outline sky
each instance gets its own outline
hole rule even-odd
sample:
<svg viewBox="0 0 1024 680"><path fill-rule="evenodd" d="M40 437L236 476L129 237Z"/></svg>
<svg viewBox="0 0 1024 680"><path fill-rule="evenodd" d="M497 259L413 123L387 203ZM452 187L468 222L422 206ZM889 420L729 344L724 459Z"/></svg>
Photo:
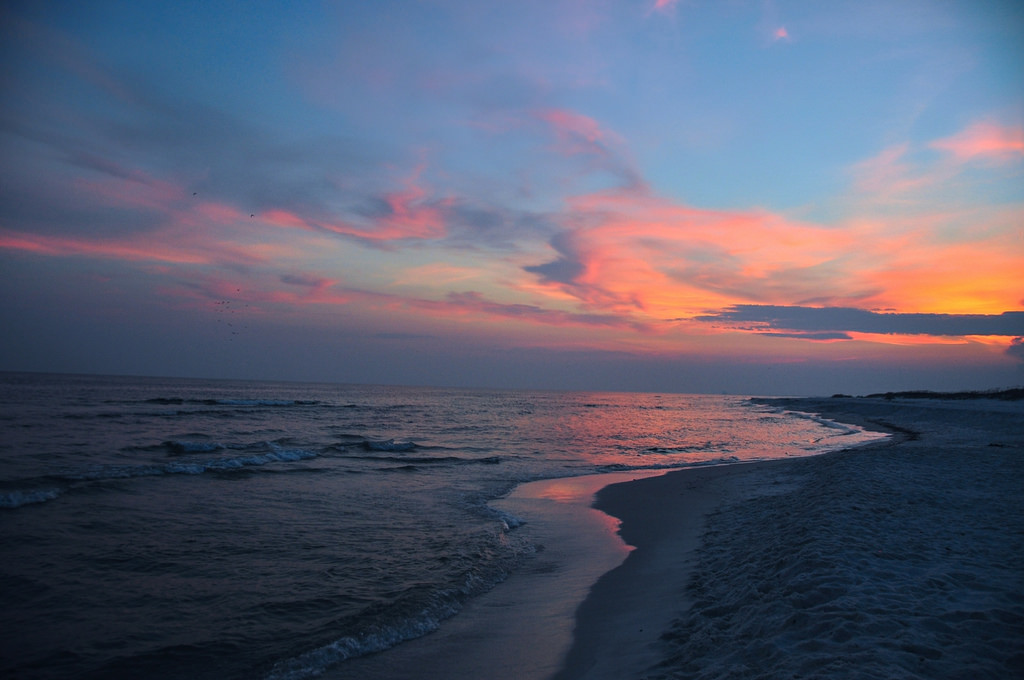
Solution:
<svg viewBox="0 0 1024 680"><path fill-rule="evenodd" d="M52 2L0 3L0 370L454 386L762 394L854 394L903 389L988 389L1024 383L1024 4L1010 1L560 0L416 0L361 2Z"/></svg>

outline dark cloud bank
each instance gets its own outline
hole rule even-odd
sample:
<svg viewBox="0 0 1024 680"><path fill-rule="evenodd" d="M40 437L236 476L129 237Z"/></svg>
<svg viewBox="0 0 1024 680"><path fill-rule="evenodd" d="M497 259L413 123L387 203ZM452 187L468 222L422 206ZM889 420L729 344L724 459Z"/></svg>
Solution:
<svg viewBox="0 0 1024 680"><path fill-rule="evenodd" d="M973 314L883 313L853 308L837 307L820 308L795 306L755 305L737 305L724 310L698 317L698 321L744 327L748 330L758 330L770 335L818 340L850 339L849 332L942 336L1024 336L1024 311L1010 311L995 315Z"/></svg>

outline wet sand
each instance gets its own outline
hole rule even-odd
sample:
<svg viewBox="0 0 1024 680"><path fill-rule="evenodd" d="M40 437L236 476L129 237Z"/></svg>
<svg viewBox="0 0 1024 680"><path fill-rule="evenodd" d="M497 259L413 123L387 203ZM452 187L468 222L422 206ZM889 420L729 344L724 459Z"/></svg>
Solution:
<svg viewBox="0 0 1024 680"><path fill-rule="evenodd" d="M598 492L596 507L621 520L620 534L625 542L635 548L621 566L601 576L577 611L573 644L555 680L633 678L665 658L661 636L691 601L686 588L695 556L701 544L708 513L723 505L793 488L781 472L790 460L782 460L679 470L659 477L608 486Z"/></svg>

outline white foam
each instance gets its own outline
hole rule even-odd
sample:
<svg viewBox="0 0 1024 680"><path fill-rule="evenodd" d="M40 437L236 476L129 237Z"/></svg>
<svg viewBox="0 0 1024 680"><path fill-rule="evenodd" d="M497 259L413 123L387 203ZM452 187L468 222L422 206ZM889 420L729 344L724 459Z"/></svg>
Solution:
<svg viewBox="0 0 1024 680"><path fill-rule="evenodd" d="M420 637L437 630L443 620L457 613L460 608L454 602L447 606L434 611L424 610L417 616L408 620L397 626L372 629L359 635L342 637L328 644L277 664L268 676L266 680L301 680L319 676L327 669L343 661L368 654L387 650L402 642Z"/></svg>
<svg viewBox="0 0 1024 680"><path fill-rule="evenodd" d="M47 488L28 491L16 490L8 492L0 493L0 507L5 508L15 508L36 503L42 503L58 497L62 493L60 489L52 488Z"/></svg>
<svg viewBox="0 0 1024 680"><path fill-rule="evenodd" d="M315 458L319 455L314 452L301 449L282 449L259 454L230 458L172 462L164 465L104 465L77 471L64 472L64 478L72 480L99 481L106 479L117 479L178 474L196 475L208 472L228 471L278 462L293 462Z"/></svg>

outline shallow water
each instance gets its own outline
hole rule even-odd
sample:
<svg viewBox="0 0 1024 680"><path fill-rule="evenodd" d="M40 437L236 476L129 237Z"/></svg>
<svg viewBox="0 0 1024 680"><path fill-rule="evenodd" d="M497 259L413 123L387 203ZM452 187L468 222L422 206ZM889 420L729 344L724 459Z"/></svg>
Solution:
<svg viewBox="0 0 1024 680"><path fill-rule="evenodd" d="M424 634L508 575L533 548L515 529L520 520L487 504L523 481L623 470L661 468L811 454L874 437L818 420L753 405L741 397L508 391L11 374L0 374L0 544L6 557L0 567L0 675L56 678L125 675L156 677L308 677L336 663Z"/></svg>

